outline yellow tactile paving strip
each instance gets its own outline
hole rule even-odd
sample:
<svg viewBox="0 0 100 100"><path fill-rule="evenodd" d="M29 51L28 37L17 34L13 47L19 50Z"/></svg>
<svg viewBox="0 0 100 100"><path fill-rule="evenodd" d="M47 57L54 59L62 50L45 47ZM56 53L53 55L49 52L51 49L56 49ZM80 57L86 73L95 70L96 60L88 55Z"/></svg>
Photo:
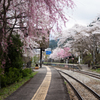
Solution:
<svg viewBox="0 0 100 100"><path fill-rule="evenodd" d="M31 100L45 100L50 84L51 80L51 69L49 67L45 66L47 68L47 72L45 77L42 83L36 92Z"/></svg>

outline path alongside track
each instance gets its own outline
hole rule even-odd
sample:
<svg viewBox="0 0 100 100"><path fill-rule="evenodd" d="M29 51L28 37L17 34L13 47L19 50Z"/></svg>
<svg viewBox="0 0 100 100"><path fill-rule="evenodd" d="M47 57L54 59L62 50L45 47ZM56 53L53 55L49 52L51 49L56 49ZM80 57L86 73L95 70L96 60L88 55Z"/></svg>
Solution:
<svg viewBox="0 0 100 100"><path fill-rule="evenodd" d="M44 66L36 71L38 71L38 72L30 81L21 87L16 91L6 98L5 100L57 100L55 99L60 100L70 100L68 92L66 87L61 76L60 75L57 70L52 67Z"/></svg>

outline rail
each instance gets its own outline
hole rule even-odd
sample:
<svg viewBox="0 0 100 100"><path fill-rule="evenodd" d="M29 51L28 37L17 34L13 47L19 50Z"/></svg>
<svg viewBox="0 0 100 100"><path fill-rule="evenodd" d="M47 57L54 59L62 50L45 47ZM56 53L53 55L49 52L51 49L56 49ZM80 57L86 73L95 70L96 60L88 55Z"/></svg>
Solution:
<svg viewBox="0 0 100 100"><path fill-rule="evenodd" d="M100 75L93 73L82 71L74 71L76 72L87 75L93 77L100 79Z"/></svg>
<svg viewBox="0 0 100 100"><path fill-rule="evenodd" d="M70 77L78 82L91 92L96 98L100 100L100 95L98 94L86 85L84 84L80 81L68 74L60 70L59 69L60 72L65 74L66 75ZM65 79L65 78L64 77L64 79Z"/></svg>

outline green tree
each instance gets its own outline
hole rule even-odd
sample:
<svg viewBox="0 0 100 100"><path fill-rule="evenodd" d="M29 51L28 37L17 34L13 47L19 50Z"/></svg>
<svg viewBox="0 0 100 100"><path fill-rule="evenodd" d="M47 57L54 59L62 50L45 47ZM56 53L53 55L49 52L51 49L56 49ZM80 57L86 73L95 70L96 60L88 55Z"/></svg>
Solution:
<svg viewBox="0 0 100 100"><path fill-rule="evenodd" d="M23 46L23 43L21 42L20 37L19 35L13 35L11 36L11 41L8 44L10 45L8 45L8 55L6 60L6 65L5 65L5 72L8 72L9 71L9 68L13 67L12 68L18 68L18 69L21 69L23 65L23 60L22 60L22 46ZM12 42L11 42L12 41Z"/></svg>
<svg viewBox="0 0 100 100"><path fill-rule="evenodd" d="M88 64L88 66L89 68L92 61L92 55L90 54L86 55L83 57L83 63Z"/></svg>

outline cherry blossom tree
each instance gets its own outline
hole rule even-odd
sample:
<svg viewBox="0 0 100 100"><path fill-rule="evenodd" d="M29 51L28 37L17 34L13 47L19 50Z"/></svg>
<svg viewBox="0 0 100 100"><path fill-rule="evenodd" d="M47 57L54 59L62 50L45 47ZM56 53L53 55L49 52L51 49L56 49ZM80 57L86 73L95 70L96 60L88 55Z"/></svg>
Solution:
<svg viewBox="0 0 100 100"><path fill-rule="evenodd" d="M65 31L61 34L60 35L58 38L59 38L58 46L61 47L59 46L67 47L65 46L70 46L69 43L69 42L74 40L75 37L75 39L80 37L78 36L80 35L77 35L81 33L84 34L84 31L86 28L83 26L81 26L77 24L75 25L70 29ZM83 33L82 33L82 32L83 32Z"/></svg>
<svg viewBox="0 0 100 100"><path fill-rule="evenodd" d="M64 23L68 20L67 19L64 13L65 13L64 10L66 8L73 8L74 6L74 2L71 0L35 0L0 0L0 51L3 51L2 57L1 61L6 58L3 58L6 53L7 56L7 52L8 42L12 43L11 42L11 35L17 33L15 34L20 34L22 41L26 42L25 43L24 49L28 44L28 47L31 47L31 49L35 46L37 46L37 43L41 42L44 38L45 36L45 42L49 41L48 40L48 35L49 37L48 30L50 33L50 30L54 27L52 26L56 26L56 28L58 31L61 27L60 23L58 22L63 21ZM38 41L33 43L32 42L32 41ZM44 43L44 40L43 41Z"/></svg>
<svg viewBox="0 0 100 100"><path fill-rule="evenodd" d="M75 56L75 53L82 56L80 57L83 58L83 55L86 54L91 54L92 56L92 60L94 56L94 51L95 53L95 61L96 63L98 58L99 52L100 44L99 40L100 42L100 30L99 32L100 28L100 17L98 16L95 20L86 27L78 25L76 25L62 34L62 36L60 36L60 39L58 43L58 47L59 46L63 45L61 46L65 47L67 46L71 48L72 55L73 53ZM97 33L99 34L96 34Z"/></svg>
<svg viewBox="0 0 100 100"><path fill-rule="evenodd" d="M65 48L58 48L58 47L52 51L54 52L48 57L55 60L60 60L65 58L71 56L70 50L71 49L67 47Z"/></svg>

